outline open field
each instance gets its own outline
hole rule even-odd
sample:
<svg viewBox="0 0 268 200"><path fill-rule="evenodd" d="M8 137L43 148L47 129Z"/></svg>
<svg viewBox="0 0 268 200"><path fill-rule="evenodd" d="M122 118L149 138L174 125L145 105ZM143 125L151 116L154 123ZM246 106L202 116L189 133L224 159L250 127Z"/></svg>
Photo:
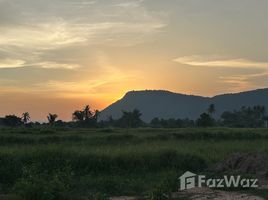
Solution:
<svg viewBox="0 0 268 200"><path fill-rule="evenodd" d="M35 129L20 129L0 128L0 178L1 194L18 194L7 199L38 199L42 200L67 199L105 199L106 197L126 195L135 196L144 196L156 193L160 190L177 190L178 184L177 178L187 170L194 172L203 172L218 162L237 152L259 152L268 151L268 129L231 129L227 128L195 129L152 129L148 128L138 129L56 129L51 128ZM266 191L258 192L262 196L267 195Z"/></svg>

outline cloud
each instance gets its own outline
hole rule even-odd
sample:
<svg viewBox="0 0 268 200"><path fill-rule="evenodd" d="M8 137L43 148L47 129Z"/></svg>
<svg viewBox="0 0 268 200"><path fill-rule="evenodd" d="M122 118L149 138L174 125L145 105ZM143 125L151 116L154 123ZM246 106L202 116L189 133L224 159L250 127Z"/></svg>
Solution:
<svg viewBox="0 0 268 200"><path fill-rule="evenodd" d="M268 62L263 62L240 58L234 59L225 59L214 57L191 56L190 56L185 56L187 57L180 57L173 60L181 64L193 66L211 67L215 67L242 68L254 68L252 67L259 68L268 69Z"/></svg>
<svg viewBox="0 0 268 200"><path fill-rule="evenodd" d="M73 69L77 69L81 67L80 65L76 64L59 63L53 62L44 62L42 63L41 63L36 64L42 68L47 69L68 69L72 70Z"/></svg>
<svg viewBox="0 0 268 200"><path fill-rule="evenodd" d="M268 71L262 71L264 72L249 74L242 74L227 76L223 76L219 77L220 82L222 82L231 85L233 91L237 92L257 88L264 87L262 86L257 84L256 81L253 80L257 79L261 79L262 78L267 79L268 75Z"/></svg>
<svg viewBox="0 0 268 200"><path fill-rule="evenodd" d="M15 68L24 67L25 61L23 60L5 59L0 59L0 69L3 68Z"/></svg>
<svg viewBox="0 0 268 200"><path fill-rule="evenodd" d="M20 84L20 82L12 80L0 79L0 93L19 93L38 94L42 96L49 96L49 94L53 94L53 97L74 98L85 98L83 97L89 98L96 95L116 94L120 90L122 86L122 82L126 83L130 80L136 80L136 76L132 75L126 75L117 71L118 70L112 71L112 67L109 73L85 80L86 79L77 80L63 81L57 80L50 80L42 82L31 84L31 88L26 84Z"/></svg>
<svg viewBox="0 0 268 200"><path fill-rule="evenodd" d="M259 61L242 58L228 58L224 56L200 56L194 55L196 56L186 56L177 58L172 61L185 65L197 67L218 68L222 68L222 71L220 73L225 74L217 78L219 82L225 84L230 87L229 90L235 92L243 91L252 89L257 88L263 87L262 83L255 80L260 79L265 79L268 75L268 62ZM226 69L233 69L235 68L238 70L233 71L231 75L225 75L228 73Z"/></svg>
<svg viewBox="0 0 268 200"><path fill-rule="evenodd" d="M67 27L71 24L67 24L62 21L50 21L52 22L33 24L29 24L21 26L15 27L10 27L3 30L0 36L0 46L10 46L19 47L27 49L36 49L40 50L53 49L62 47L77 43L86 41L86 38L82 37L83 36L77 34L77 29Z"/></svg>
<svg viewBox="0 0 268 200"><path fill-rule="evenodd" d="M254 88L255 86L250 80L248 76L244 75L236 75L232 76L220 77L220 82L230 85L233 92L236 92L248 90Z"/></svg>
<svg viewBox="0 0 268 200"><path fill-rule="evenodd" d="M137 1L133 1L121 2L119 3L114 5L114 6L124 8L132 8L139 7L143 1L144 0L135 0Z"/></svg>
<svg viewBox="0 0 268 200"><path fill-rule="evenodd" d="M0 61L0 68L9 68L33 66L44 68L57 68L69 70L81 68L85 65L81 61L79 56L73 56L71 63L67 57L58 57L55 59L54 53L57 52L61 56L61 50L77 51L77 47L82 47L88 50L101 46L127 47L142 43L147 40L151 40L151 36L160 33L166 25L161 15L156 12L152 12L144 7L141 0L113 0L104 2L91 0L50 0L46 1L36 0L26 0L22 2L21 0L0 0L0 33L0 58L7 58L10 60Z"/></svg>
<svg viewBox="0 0 268 200"><path fill-rule="evenodd" d="M79 2L67 2L67 5L72 7L76 7L80 8L88 6L90 7L95 4L96 4L96 1L79 1L81 2L77 1Z"/></svg>
<svg viewBox="0 0 268 200"><path fill-rule="evenodd" d="M150 12L141 5L141 0L124 1L120 0L102 3L98 3L98 1L68 1L59 0L42 2L42 1L35 2L34 0L27 0L25 4L18 0L10 0L8 8L9 12L1 13L8 19L2 18L11 24L1 26L0 46L17 46L26 48L51 49L60 48L68 46L86 44L109 44L118 45L125 41L132 45L136 44L137 41L143 41L146 37L156 33L167 25L162 20L161 15L154 12ZM10 15L15 11L20 14L12 16L20 16L15 19L13 24L8 20ZM2 9L0 7L0 14Z"/></svg>
<svg viewBox="0 0 268 200"><path fill-rule="evenodd" d="M32 66L37 67L45 69L67 69L72 70L80 68L81 66L77 64L66 63L50 62L31 63L25 63L27 62L23 60L5 59L0 59L0 69L6 69L17 68L30 67L28 66L34 67Z"/></svg>

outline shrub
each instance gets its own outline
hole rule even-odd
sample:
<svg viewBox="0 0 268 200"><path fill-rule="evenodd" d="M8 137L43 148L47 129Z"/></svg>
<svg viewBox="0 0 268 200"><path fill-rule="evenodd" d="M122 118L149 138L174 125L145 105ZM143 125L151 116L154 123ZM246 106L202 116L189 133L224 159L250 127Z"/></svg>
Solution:
<svg viewBox="0 0 268 200"><path fill-rule="evenodd" d="M17 178L21 176L22 172L21 168L23 166L19 159L12 157L12 155L0 155L0 164L1 162L0 169L0 175L1 179L0 180L1 187L4 191L5 190L11 187L17 179Z"/></svg>
<svg viewBox="0 0 268 200"><path fill-rule="evenodd" d="M70 189L70 176L71 176L70 172L67 168L62 171L58 171L53 174L40 173L38 169L34 165L23 169L23 173L22 177L15 183L14 190L20 200L37 200L35 199L42 200L68 200L68 196L64 194Z"/></svg>

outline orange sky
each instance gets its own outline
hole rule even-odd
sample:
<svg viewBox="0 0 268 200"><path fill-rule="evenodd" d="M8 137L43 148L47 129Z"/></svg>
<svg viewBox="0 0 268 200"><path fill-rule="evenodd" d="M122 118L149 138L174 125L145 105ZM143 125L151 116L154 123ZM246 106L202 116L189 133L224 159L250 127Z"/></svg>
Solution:
<svg viewBox="0 0 268 200"><path fill-rule="evenodd" d="M102 109L122 97L129 90L160 89L181 93L208 96L225 93L236 92L259 88L268 87L268 63L267 56L268 48L267 1L238 0L234 1L224 0L220 1L208 0L197 1L131 0L49 0L45 1L27 0L0 0L0 116L11 114L21 115L22 112L29 111L33 120L45 121L48 112L57 113L60 119L70 120L72 112L76 109L81 109L87 104L91 105L92 109Z"/></svg>

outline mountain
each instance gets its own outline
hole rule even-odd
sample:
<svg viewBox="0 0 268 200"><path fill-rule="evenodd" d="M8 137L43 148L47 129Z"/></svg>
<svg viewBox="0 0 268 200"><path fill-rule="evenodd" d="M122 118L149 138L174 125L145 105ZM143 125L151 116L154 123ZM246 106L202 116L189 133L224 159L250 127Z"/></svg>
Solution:
<svg viewBox="0 0 268 200"><path fill-rule="evenodd" d="M155 117L166 119L171 118L182 118L197 119L201 113L205 112L210 104L214 104L216 109L215 117L219 118L221 114L225 111L231 111L235 109L239 109L243 106L249 106L260 105L265 106L268 110L268 89L262 89L238 93L232 94L225 94L212 97L205 97L199 96L187 95L160 90L156 90L134 91L129 92L121 99L104 109L101 113L100 119L105 120L111 115L114 119L118 119L122 114L122 110L130 111L136 108L140 110L142 114L142 119L147 122L148 122Z"/></svg>

